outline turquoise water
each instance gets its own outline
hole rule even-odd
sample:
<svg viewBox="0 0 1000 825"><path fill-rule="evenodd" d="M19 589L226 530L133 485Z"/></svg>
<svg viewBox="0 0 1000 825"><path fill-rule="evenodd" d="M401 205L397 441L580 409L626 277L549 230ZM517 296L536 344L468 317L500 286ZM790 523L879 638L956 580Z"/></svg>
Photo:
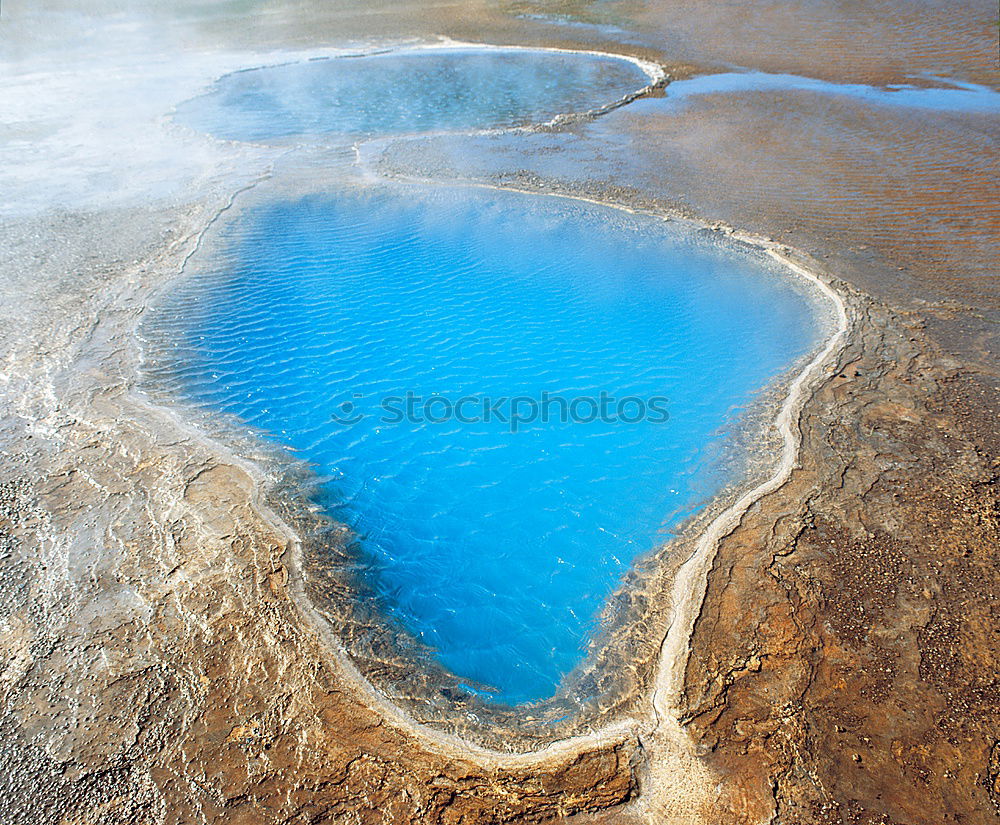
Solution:
<svg viewBox="0 0 1000 825"><path fill-rule="evenodd" d="M576 202L485 190L399 187L340 191L259 205L225 227L218 241L223 253L151 311L144 330L162 352L158 364L187 398L240 417L317 466L334 517L352 528L370 587L409 631L432 648L445 667L497 701L513 704L547 698L584 656L603 605L634 558L653 549L725 479L709 459L734 411L815 344L818 326L808 303L761 254L717 246L709 237L661 221ZM550 420L531 419L530 401L518 401L522 421L511 421L513 396L541 402L548 392ZM552 398L577 401L573 421ZM611 399L603 415L593 408L603 392ZM484 421L483 398L500 414ZM406 393L422 400L406 416ZM470 397L458 420L453 405Z"/></svg>
<svg viewBox="0 0 1000 825"><path fill-rule="evenodd" d="M397 51L360 57L339 57L243 71L223 76L208 93L178 107L178 120L221 138L264 141L292 136L304 137L328 134L377 135L440 130L466 130L513 126L549 120L559 113L586 111L615 101L646 86L650 79L636 64L622 59L595 55L526 50L462 49Z"/></svg>

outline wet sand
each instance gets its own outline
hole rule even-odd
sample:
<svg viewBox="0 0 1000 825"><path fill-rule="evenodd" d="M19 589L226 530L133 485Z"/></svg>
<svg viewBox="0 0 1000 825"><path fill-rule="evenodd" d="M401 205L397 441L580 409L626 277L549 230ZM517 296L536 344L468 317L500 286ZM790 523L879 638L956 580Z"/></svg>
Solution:
<svg viewBox="0 0 1000 825"><path fill-rule="evenodd" d="M817 4L790 3L759 17L702 5L571 4L559 25L480 8L412 4L385 12L294 4L270 10L248 27L191 4L189 20L153 25L124 16L84 39L68 12L63 28L22 12L19 38L4 44L19 102L3 175L24 208L5 217L3 415L0 420L5 480L0 492L3 640L0 809L10 821L484 822L539 821L610 806L606 822L994 822L1000 800L1000 731L997 727L997 408L997 118L983 115L911 115L803 93L709 96L676 113L643 100L591 121L533 136L529 150L499 138L468 153L442 144L387 147L380 170L576 194L721 222L796 248L795 259L840 286L856 318L847 348L802 412L801 453L788 481L753 505L717 549L691 636L678 722L663 741L641 729L528 759L495 758L462 746L438 748L367 695L288 590L296 543L269 511L265 456L227 454L135 395L133 328L148 292L178 272L211 221L239 188L268 175L281 153L177 136L177 146L149 144L124 172L100 133L65 130L74 109L25 105L76 88L59 66L111 51L124 80L156 89L149 112L268 50L317 46L369 37L447 36L623 51L662 61L675 74L729 63L845 81L899 81L923 71L996 86L994 9L889 3L853 16ZM638 593L648 646L664 636L664 603ZM182 72L164 45L214 52ZM67 176L46 190L41 176L55 163Z"/></svg>

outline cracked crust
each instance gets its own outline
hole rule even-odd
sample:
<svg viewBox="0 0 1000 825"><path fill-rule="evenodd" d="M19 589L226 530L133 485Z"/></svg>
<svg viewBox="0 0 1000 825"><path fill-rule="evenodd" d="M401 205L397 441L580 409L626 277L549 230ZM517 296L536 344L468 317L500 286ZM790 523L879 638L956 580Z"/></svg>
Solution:
<svg viewBox="0 0 1000 825"><path fill-rule="evenodd" d="M1000 637L995 620L1000 604L997 551L1000 546L1000 465L995 440L983 438L1000 395L978 376L957 369L903 320L874 309L839 373L808 406L802 467L797 477L722 544L711 575L709 592L693 638L686 687L688 725L709 761L746 788L747 798L733 814L732 822L891 823L996 822L996 748Z"/></svg>

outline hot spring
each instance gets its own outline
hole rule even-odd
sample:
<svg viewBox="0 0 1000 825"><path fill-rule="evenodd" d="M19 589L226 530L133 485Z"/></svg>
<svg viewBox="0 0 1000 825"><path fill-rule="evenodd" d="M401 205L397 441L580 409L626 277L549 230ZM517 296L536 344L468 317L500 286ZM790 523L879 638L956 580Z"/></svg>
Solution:
<svg viewBox="0 0 1000 825"><path fill-rule="evenodd" d="M162 348L157 361L178 394L213 409L233 414L311 462L326 482L331 515L352 530L372 588L411 633L434 650L443 665L486 695L510 704L547 698L583 656L603 604L633 560L669 538L672 529L726 483L726 470L713 460L738 409L817 343L818 326L809 302L763 254L720 246L710 238L659 220L565 200L474 189L400 187L337 191L260 206L226 225L218 241L221 252L151 312L144 333Z"/></svg>
<svg viewBox="0 0 1000 825"><path fill-rule="evenodd" d="M821 324L804 289L761 252L682 225L581 201L479 188L336 181L321 192L266 197L218 223L190 273L149 310L142 332L149 343L146 369L174 394L193 404L232 416L311 463L323 483L328 514L350 530L365 586L400 624L467 687L488 700L511 705L547 699L585 656L608 598L636 558L653 551L733 477L732 463L722 461L741 410L816 346ZM619 101L651 80L636 63L608 56L523 50L449 49L312 61L230 74L178 110L178 120L224 138L255 141L487 129L545 121L563 112L588 111Z"/></svg>
<svg viewBox="0 0 1000 825"><path fill-rule="evenodd" d="M235 72L220 79L209 92L182 105L177 111L178 120L219 137L247 141L270 141L332 134L373 135L490 129L545 122L562 113L584 112L614 103L646 86L652 79L637 63L615 56L547 50L467 47L459 48L396 50L383 53L336 57Z"/></svg>

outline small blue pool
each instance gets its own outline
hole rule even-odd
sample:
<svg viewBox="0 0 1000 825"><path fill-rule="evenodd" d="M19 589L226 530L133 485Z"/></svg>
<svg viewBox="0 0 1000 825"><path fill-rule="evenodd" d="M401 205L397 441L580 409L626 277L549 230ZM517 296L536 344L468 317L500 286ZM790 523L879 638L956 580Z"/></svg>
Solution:
<svg viewBox="0 0 1000 825"><path fill-rule="evenodd" d="M484 696L509 705L548 698L584 655L604 604L631 563L670 537L673 528L726 482L726 468L712 461L737 410L817 343L818 325L811 303L762 255L659 220L568 200L470 188L383 186L361 189L344 186L324 194L267 202L227 223L213 244L220 251L149 314L145 334L156 341L175 388L191 400L239 417L315 464L326 485L332 515L352 529L368 583L410 633L431 647L442 664Z"/></svg>
<svg viewBox="0 0 1000 825"><path fill-rule="evenodd" d="M265 142L294 136L299 139L332 134L358 136L497 128L549 121L557 114L588 111L615 102L647 85L651 79L636 63L617 57L528 49L497 49L473 47L395 51L355 57L338 57L242 71L224 76L205 94L178 107L177 118L188 125L222 138Z"/></svg>

